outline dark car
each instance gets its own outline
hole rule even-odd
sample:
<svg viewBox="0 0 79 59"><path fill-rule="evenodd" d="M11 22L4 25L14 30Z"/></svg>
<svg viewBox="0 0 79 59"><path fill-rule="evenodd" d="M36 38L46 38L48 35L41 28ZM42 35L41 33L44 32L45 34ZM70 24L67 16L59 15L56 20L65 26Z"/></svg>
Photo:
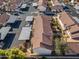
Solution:
<svg viewBox="0 0 79 59"><path fill-rule="evenodd" d="M3 42L5 43L3 47L3 49L6 49L10 47L15 37L15 34L13 33L8 34L10 33L8 33Z"/></svg>
<svg viewBox="0 0 79 59"><path fill-rule="evenodd" d="M28 11L29 9L29 7L25 7L27 8L20 8L21 11Z"/></svg>
<svg viewBox="0 0 79 59"><path fill-rule="evenodd" d="M63 6L64 11L65 10L70 8L66 6Z"/></svg>
<svg viewBox="0 0 79 59"><path fill-rule="evenodd" d="M44 11L43 13L46 15L50 16L54 16L56 14L54 12L50 11Z"/></svg>
<svg viewBox="0 0 79 59"><path fill-rule="evenodd" d="M63 5L63 10L65 10L66 12L70 12L72 11L68 8L70 7L64 6Z"/></svg>
<svg viewBox="0 0 79 59"><path fill-rule="evenodd" d="M44 12L44 14L50 16L54 16L56 14L49 12Z"/></svg>
<svg viewBox="0 0 79 59"><path fill-rule="evenodd" d="M13 15L18 16L19 16L19 13L18 12L14 12Z"/></svg>

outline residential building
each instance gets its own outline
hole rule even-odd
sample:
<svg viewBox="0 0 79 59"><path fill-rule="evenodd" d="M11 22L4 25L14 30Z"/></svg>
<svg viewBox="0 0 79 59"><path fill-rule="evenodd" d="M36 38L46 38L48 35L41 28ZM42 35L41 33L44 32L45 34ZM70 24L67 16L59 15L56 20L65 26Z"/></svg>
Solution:
<svg viewBox="0 0 79 59"><path fill-rule="evenodd" d="M79 40L78 36L79 38L79 32L78 34L79 29L78 22L74 19L69 16L66 12L62 12L60 18L60 19L65 27L65 23L67 27L68 26L71 28L67 31L69 31L71 38L69 38L67 39L67 43L69 47L73 52L71 53L74 53L79 54L79 49L78 51L79 47L78 45L79 43L78 39ZM64 18L64 16L65 16L65 17ZM63 21L63 19L64 19L64 20ZM78 19L77 18L77 20L78 20ZM73 47L74 47L74 48L73 49Z"/></svg>
<svg viewBox="0 0 79 59"><path fill-rule="evenodd" d="M62 30L66 29L66 25L68 27L70 27L70 29L67 29L67 33L65 33L69 35L69 38L66 39L66 44L68 45L69 49L67 52L67 55L75 55L79 54L79 31L78 33L79 29L79 22L77 17L74 17L70 15L64 11L62 11L62 12L58 14L61 16L57 17L60 19L61 26L65 29ZM66 1L67 0L65 0L65 1Z"/></svg>
<svg viewBox="0 0 79 59"><path fill-rule="evenodd" d="M53 36L52 30L50 25L51 19L51 17L47 16L43 16L39 15L35 17L35 20L33 26L33 36L31 40L32 43L31 43L33 47L33 51L36 53L38 54L36 55L51 55L51 54L53 50L53 40L52 36Z"/></svg>
<svg viewBox="0 0 79 59"><path fill-rule="evenodd" d="M0 15L0 26L2 26L6 25L7 22L10 16L5 13L4 13Z"/></svg>

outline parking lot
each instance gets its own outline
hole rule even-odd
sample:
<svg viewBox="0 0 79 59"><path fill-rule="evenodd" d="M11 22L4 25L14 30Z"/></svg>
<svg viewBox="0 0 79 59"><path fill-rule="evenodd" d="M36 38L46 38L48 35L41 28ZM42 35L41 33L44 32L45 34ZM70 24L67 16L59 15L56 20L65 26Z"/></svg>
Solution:
<svg viewBox="0 0 79 59"><path fill-rule="evenodd" d="M12 43L10 47L10 48L17 47L21 44L25 42L26 41L20 41L18 40L20 33L22 29L22 27L24 27L26 25L24 20L25 20L27 16L32 15L31 12L34 12L38 10L36 9L32 6L29 6L29 7L28 11L23 11L23 14L19 14L19 16L22 18L20 20L22 21L19 21L15 22L15 23L14 25L10 25L15 29L15 31L12 31L16 33L15 38L14 38ZM16 23L18 25L17 26L15 25ZM17 22L18 22L19 23L17 23Z"/></svg>
<svg viewBox="0 0 79 59"><path fill-rule="evenodd" d="M12 43L12 41L13 41L16 34L12 33L13 34L7 34L7 36L5 38L3 42L5 43L3 47L3 49L6 49L10 47Z"/></svg>
<svg viewBox="0 0 79 59"><path fill-rule="evenodd" d="M11 28L3 41L0 41L4 43L3 48L4 49L13 48L14 47L18 47L19 45L24 43L26 41L20 41L18 40L20 33L22 29L22 26L23 28L26 24L24 23L27 23L23 20L25 20L27 16L32 16L33 14L31 13L37 12L37 9L36 8L31 5L33 4L28 4L26 0L24 3L27 3L27 7L26 8L22 10L21 8L20 10L20 7L16 9L17 10L13 12L13 10L10 14L13 16L11 17L16 17L16 20L12 23L8 22L5 26L6 28L7 26L11 27ZM11 19L10 21L12 22ZM13 18L12 20L14 20ZM31 2L31 1L30 0L30 2ZM19 17L21 18L18 18ZM30 24L31 24L31 23L30 22Z"/></svg>
<svg viewBox="0 0 79 59"><path fill-rule="evenodd" d="M17 20L19 21L15 21L14 23L7 23L6 27L7 26L11 26L13 28L19 28L20 24L21 24L21 20Z"/></svg>

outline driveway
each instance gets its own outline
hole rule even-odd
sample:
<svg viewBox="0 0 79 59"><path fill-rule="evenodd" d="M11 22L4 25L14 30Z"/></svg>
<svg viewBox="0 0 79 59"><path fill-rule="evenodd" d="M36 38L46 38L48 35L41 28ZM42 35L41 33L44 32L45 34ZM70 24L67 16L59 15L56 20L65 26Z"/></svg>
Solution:
<svg viewBox="0 0 79 59"><path fill-rule="evenodd" d="M13 34L8 34L4 40L4 44L3 49L6 49L10 47L12 43L13 39L14 41L15 34L11 33Z"/></svg>

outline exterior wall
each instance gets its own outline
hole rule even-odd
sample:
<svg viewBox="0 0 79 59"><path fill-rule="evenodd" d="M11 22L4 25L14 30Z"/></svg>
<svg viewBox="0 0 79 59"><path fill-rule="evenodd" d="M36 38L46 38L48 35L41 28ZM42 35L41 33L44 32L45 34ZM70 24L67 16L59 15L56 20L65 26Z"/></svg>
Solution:
<svg viewBox="0 0 79 59"><path fill-rule="evenodd" d="M32 50L39 55L51 55L51 52L53 51L43 48L39 47L41 48L36 48Z"/></svg>

